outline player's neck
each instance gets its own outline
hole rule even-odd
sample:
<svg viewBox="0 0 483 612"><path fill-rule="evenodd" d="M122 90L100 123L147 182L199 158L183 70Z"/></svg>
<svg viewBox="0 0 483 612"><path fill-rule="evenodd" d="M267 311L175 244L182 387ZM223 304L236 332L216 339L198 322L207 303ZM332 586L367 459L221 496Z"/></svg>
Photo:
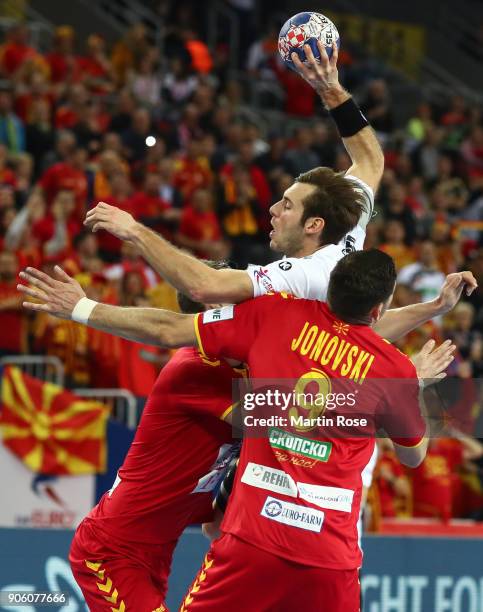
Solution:
<svg viewBox="0 0 483 612"><path fill-rule="evenodd" d="M318 251L324 248L329 245L316 246L316 247L310 243L309 245L305 245L300 248L301 249L294 254L288 255L287 254L288 257L301 258L310 256L314 254Z"/></svg>

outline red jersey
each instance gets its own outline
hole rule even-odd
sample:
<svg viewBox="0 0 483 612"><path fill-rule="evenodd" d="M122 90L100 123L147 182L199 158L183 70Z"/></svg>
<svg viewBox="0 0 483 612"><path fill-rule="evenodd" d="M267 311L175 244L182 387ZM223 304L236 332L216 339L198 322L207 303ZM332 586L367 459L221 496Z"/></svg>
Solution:
<svg viewBox="0 0 483 612"><path fill-rule="evenodd" d="M78 219L83 221L86 207L87 191L88 186L86 174L82 171L75 168L68 163L60 162L55 164L46 170L39 180L39 184L45 192L47 202L49 206L59 191L66 190L70 190L75 194L76 202L76 215Z"/></svg>
<svg viewBox="0 0 483 612"><path fill-rule="evenodd" d="M27 331L27 320L19 299L19 293L16 288L16 283L12 283L0 282L0 323L2 331L0 338L0 350L4 352L21 353L26 351ZM10 303L10 307L6 308L5 303ZM12 303L17 301L16 306Z"/></svg>
<svg viewBox="0 0 483 612"><path fill-rule="evenodd" d="M212 491L218 483L224 468L233 455L232 434L231 426L222 420L232 407L232 379L240 375L223 361L208 361L192 348L179 350L161 372L147 401L135 438L111 490L105 494L86 519L108 537L110 543L125 540L151 546L171 542L179 537L186 526L195 522L203 522L212 518Z"/></svg>
<svg viewBox="0 0 483 612"><path fill-rule="evenodd" d="M221 529L271 553L301 564L332 569L355 569L361 565L361 553L358 545L357 528L362 485L361 474L373 454L375 430L383 427L389 436L407 446L421 442L426 427L419 410L417 373L409 359L379 336L368 326L347 324L338 320L324 303L309 300L285 299L280 295L272 295L195 316L195 322L201 350L210 355L222 355L248 363L252 385L259 379L296 380L295 387L301 393L316 380L319 388L332 389L351 380L364 400L367 388L378 385L378 394L369 398L372 404L377 401L373 417L369 419L362 437L335 437L331 423L299 426L296 422L302 407L293 408L296 419L287 418L256 438L250 435L245 418L245 435L233 493ZM401 397L393 385L385 390L378 380L367 383L371 379L407 379L404 406L390 414L394 397ZM272 408L270 413L284 419L282 410ZM341 411L328 407L335 421ZM400 439L405 430L413 439ZM361 414L365 414L366 407L363 400Z"/></svg>

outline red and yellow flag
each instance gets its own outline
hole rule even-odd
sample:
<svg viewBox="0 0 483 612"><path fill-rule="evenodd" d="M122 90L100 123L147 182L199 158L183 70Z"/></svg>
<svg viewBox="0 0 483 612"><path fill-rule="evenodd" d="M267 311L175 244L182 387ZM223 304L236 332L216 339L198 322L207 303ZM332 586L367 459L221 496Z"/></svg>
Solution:
<svg viewBox="0 0 483 612"><path fill-rule="evenodd" d="M4 372L1 391L0 428L4 445L10 450L28 467L34 472L59 475L64 474L76 475L103 472L106 468L106 426L110 408L99 402L84 400L56 385L39 380L21 372L17 367L7 367Z"/></svg>

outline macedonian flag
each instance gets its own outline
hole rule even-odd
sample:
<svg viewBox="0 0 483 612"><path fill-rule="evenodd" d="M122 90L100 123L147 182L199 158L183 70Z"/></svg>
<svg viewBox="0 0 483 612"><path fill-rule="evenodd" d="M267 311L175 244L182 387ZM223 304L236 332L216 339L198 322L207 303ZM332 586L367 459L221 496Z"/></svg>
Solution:
<svg viewBox="0 0 483 612"><path fill-rule="evenodd" d="M8 448L28 467L36 473L59 475L64 474L76 475L103 472L106 468L106 426L110 408L96 401L86 401L56 385L39 380L21 372L18 368L9 367L4 370L1 393L0 422L0 430L4 445Z"/></svg>

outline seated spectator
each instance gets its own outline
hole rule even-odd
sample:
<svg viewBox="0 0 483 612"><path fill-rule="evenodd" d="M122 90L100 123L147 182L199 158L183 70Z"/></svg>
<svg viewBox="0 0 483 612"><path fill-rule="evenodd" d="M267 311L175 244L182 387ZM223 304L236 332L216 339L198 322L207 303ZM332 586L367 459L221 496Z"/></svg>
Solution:
<svg viewBox="0 0 483 612"><path fill-rule="evenodd" d="M132 128L133 114L136 108L136 104L133 96L131 92L128 88L125 88L120 91L117 97L116 104L114 108L109 126L110 133L118 133L123 134Z"/></svg>
<svg viewBox="0 0 483 612"><path fill-rule="evenodd" d="M25 131L23 123L13 112L13 97L12 92L8 85L2 85L0 89L0 144L5 145L10 153L18 153L25 150Z"/></svg>
<svg viewBox="0 0 483 612"><path fill-rule="evenodd" d="M417 291L421 296L421 302L427 302L433 300L438 296L445 279L444 273L440 270L437 259L434 245L431 241L428 240L421 242L417 249L417 261L400 268L398 275L398 283L409 286L413 291Z"/></svg>
<svg viewBox="0 0 483 612"><path fill-rule="evenodd" d="M300 174L320 165L320 160L317 154L313 151L312 147L314 143L311 130L306 127L300 127L295 130L292 145L285 155L285 166L288 173L296 177Z"/></svg>
<svg viewBox="0 0 483 612"><path fill-rule="evenodd" d="M246 268L249 263L257 260L256 256L260 239L260 230L258 220L263 212L259 202L257 193L249 173L243 165L238 163L233 166L232 173L225 177L222 186L222 192L219 205L219 211L225 233L229 238L232 246L231 257L240 269Z"/></svg>
<svg viewBox="0 0 483 612"><path fill-rule="evenodd" d="M40 165L39 168L43 170L47 170L52 166L60 162L67 162L68 159L72 154L76 146L76 140L74 134L69 130L57 130L55 133L55 148L45 152Z"/></svg>
<svg viewBox="0 0 483 612"><path fill-rule="evenodd" d="M37 185L37 191L45 197L48 208L51 206L58 192L64 190L71 191L75 194L76 204L75 215L78 221L82 223L85 217L88 182L85 168L87 155L86 150L80 147L76 147L72 152L67 154L65 161L58 162L46 170L41 176Z"/></svg>
<svg viewBox="0 0 483 612"><path fill-rule="evenodd" d="M17 257L14 253L6 251L0 251L0 314L2 325L2 331L0 335L0 356L21 354L26 351L27 343L27 318L22 305L23 298L16 288L18 282L17 275L19 271L19 265Z"/></svg>
<svg viewBox="0 0 483 612"><path fill-rule="evenodd" d="M40 99L33 102L30 111L29 119L26 125L26 151L31 154L34 162L34 175L37 179L43 167L43 160L47 152L54 150L55 138L55 132L52 122L50 106L44 99Z"/></svg>
<svg viewBox="0 0 483 612"><path fill-rule="evenodd" d="M399 220L390 220L385 225L383 235L384 233L384 239L379 248L393 258L396 266L396 269L399 270L411 263L415 262L415 255L412 248L408 247L405 242L405 231L404 226Z"/></svg>
<svg viewBox="0 0 483 612"><path fill-rule="evenodd" d="M177 235L177 242L183 247L191 251L198 257L212 259L216 260L224 258L226 254L226 246L223 241L220 223L214 209L213 196L211 190L200 188L193 193L190 203L184 207L181 217L179 229Z"/></svg>
<svg viewBox="0 0 483 612"><path fill-rule="evenodd" d="M377 463L374 473L374 478L378 493L380 510L381 516L385 518L408 517L411 512L411 489L404 468L397 458L392 442L386 438L381 438L377 440L377 444L379 451Z"/></svg>
<svg viewBox="0 0 483 612"><path fill-rule="evenodd" d="M183 201L183 197L181 193L174 185L174 177L176 169L176 163L171 157L166 157L159 162L158 171L160 181L159 188L159 194L163 201L167 202L174 208L181 208Z"/></svg>
<svg viewBox="0 0 483 612"><path fill-rule="evenodd" d="M53 84L62 86L67 83L71 84L79 79L78 60L74 52L75 34L74 29L70 26L64 25L56 28L51 52L47 54L46 59L50 69L50 79Z"/></svg>
<svg viewBox="0 0 483 612"><path fill-rule="evenodd" d="M411 148L422 142L426 135L428 128L431 129L434 125L433 116L433 112L430 104L426 102L422 102L418 107L415 115L409 120L406 128L409 136L410 136L412 141Z"/></svg>
<svg viewBox="0 0 483 612"><path fill-rule="evenodd" d="M160 111L162 81L159 70L158 61L158 53L155 48L151 48L146 53L139 61L138 66L131 74L128 81L129 87L135 98L140 103L158 111Z"/></svg>
<svg viewBox="0 0 483 612"><path fill-rule="evenodd" d="M185 203L190 201L194 193L199 189L206 189L211 186L213 179L208 159L202 155L203 151L201 139L191 139L187 146L185 154L176 159L173 180L173 185L181 194Z"/></svg>
<svg viewBox="0 0 483 612"><path fill-rule="evenodd" d="M35 49L28 44L30 36L28 28L26 24L14 24L7 33L6 41L0 50L1 64L2 70L7 77L13 77L25 61L34 57L37 53Z"/></svg>
<svg viewBox="0 0 483 612"><path fill-rule="evenodd" d="M461 488L461 481L459 471L466 462L480 457L483 453L483 446L475 440L456 431L453 438L434 438L430 439L426 457L422 464L411 471L413 495L413 512L415 517L429 517L447 521L455 516L455 503Z"/></svg>
<svg viewBox="0 0 483 612"><path fill-rule="evenodd" d="M58 129L72 129L80 120L83 114L83 110L89 102L89 93L86 87L81 83L76 83L66 89L66 96L56 108L55 117L55 127Z"/></svg>
<svg viewBox="0 0 483 612"><path fill-rule="evenodd" d="M43 246L43 252L46 257L66 258L71 256L71 249L74 237L80 232L81 226L79 222L73 215L76 206L74 192L66 190L61 190L56 195L48 212L45 216L34 223L32 227L32 236L38 240Z"/></svg>
<svg viewBox="0 0 483 612"><path fill-rule="evenodd" d="M152 49L148 41L146 28L142 22L138 22L130 27L122 39L115 44L111 56L111 61L114 78L117 86L124 87L131 72Z"/></svg>
<svg viewBox="0 0 483 612"><path fill-rule="evenodd" d="M64 268L72 275L76 275L80 273L98 274L102 272L105 265L99 254L99 244L97 235L89 231L83 230L74 237L73 242L73 250L69 258L63 262Z"/></svg>
<svg viewBox="0 0 483 612"><path fill-rule="evenodd" d="M412 245L416 236L416 222L413 214L407 202L407 192L405 187L400 183L396 183L389 188L388 196L388 200L385 208L384 217L387 221L391 221L396 220L403 224L405 232L404 240L408 247Z"/></svg>
<svg viewBox="0 0 483 612"><path fill-rule="evenodd" d="M112 67L109 59L106 53L106 44L104 38L98 34L91 34L88 38L86 44L86 55L78 58L77 64L81 80L89 91L95 94L105 94L112 91Z"/></svg>
<svg viewBox="0 0 483 612"><path fill-rule="evenodd" d="M470 187L475 188L483 188L483 126L477 125L472 130L468 138L463 143L461 147L461 152L466 165Z"/></svg>
<svg viewBox="0 0 483 612"><path fill-rule="evenodd" d="M107 267L104 271L105 278L116 283L121 290L121 283L126 274L134 271L142 275L144 280L144 285L147 290L157 286L159 279L155 272L148 266L140 256L138 251L132 243L128 242L123 242L121 248L121 258L120 262Z"/></svg>
<svg viewBox="0 0 483 612"><path fill-rule="evenodd" d="M129 175L129 167L115 151L108 149L101 152L99 156L93 173L92 200L96 202L104 200L112 195L112 181L119 172Z"/></svg>
<svg viewBox="0 0 483 612"><path fill-rule="evenodd" d="M144 108L138 108L133 112L132 119L132 126L125 130L121 135L127 159L132 163L143 161L146 155L147 145L146 140L148 136L155 136L156 134L152 124L151 116L148 110ZM111 127L112 130L112 122Z"/></svg>
<svg viewBox="0 0 483 612"><path fill-rule="evenodd" d="M375 131L383 136L387 136L394 128L394 122L389 91L386 82L382 79L375 79L369 83L366 94L361 104L361 109L371 124Z"/></svg>
<svg viewBox="0 0 483 612"><path fill-rule="evenodd" d="M176 223L180 218L182 212L178 209L174 208L160 197L161 183L160 175L155 172L150 172L146 174L143 190L134 193L130 199L129 205L132 215L146 225L164 234L170 235L169 229L174 227Z"/></svg>
<svg viewBox="0 0 483 612"><path fill-rule="evenodd" d="M168 71L163 80L163 91L168 102L178 105L182 104L188 100L197 88L198 82L198 76L194 74L191 68L189 59L182 57L175 57L170 60Z"/></svg>

